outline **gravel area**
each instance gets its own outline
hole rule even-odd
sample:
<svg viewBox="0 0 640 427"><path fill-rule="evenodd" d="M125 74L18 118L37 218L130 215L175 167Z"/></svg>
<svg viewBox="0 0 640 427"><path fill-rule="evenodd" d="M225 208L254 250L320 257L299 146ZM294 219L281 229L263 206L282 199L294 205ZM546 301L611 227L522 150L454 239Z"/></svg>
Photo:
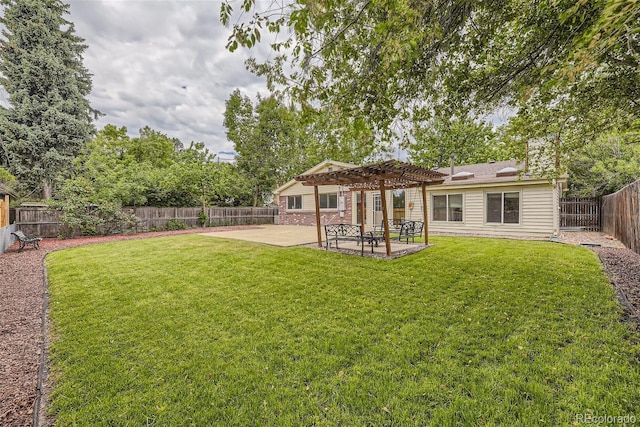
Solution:
<svg viewBox="0 0 640 427"><path fill-rule="evenodd" d="M107 241L146 238L177 234L210 232L238 229L255 228L251 226L238 226L148 233L118 236L77 238L69 240L47 239L41 241L41 250L25 249L22 253L17 253L17 243L0 257L0 426L24 426L33 425L35 420L40 427L52 424L52 420L47 419L44 412L47 394L46 366L43 362L46 358L46 326L47 296L45 290L44 267L44 257L49 252L60 249L88 244L102 243ZM572 244L586 244L598 254L625 310L628 320L633 321L637 328L640 324L640 255L626 249L617 241L600 233L565 233L559 237L561 242Z"/></svg>

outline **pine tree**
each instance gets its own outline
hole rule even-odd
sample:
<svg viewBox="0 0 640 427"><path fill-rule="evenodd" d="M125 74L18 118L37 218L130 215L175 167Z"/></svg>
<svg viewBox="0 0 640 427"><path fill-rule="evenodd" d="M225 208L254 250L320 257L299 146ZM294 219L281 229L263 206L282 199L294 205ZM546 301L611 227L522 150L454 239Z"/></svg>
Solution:
<svg viewBox="0 0 640 427"><path fill-rule="evenodd" d="M0 109L0 138L3 142L10 170L29 191L39 192L42 198L51 197L56 178L68 174L73 166L71 161L94 132L93 119L97 112L92 109L86 97L91 92L91 75L83 65L84 40L76 35L73 23L65 19L69 6L60 0L0 0L4 8L4 16L0 17L0 21L4 26L0 43L0 82L9 95L9 107Z"/></svg>

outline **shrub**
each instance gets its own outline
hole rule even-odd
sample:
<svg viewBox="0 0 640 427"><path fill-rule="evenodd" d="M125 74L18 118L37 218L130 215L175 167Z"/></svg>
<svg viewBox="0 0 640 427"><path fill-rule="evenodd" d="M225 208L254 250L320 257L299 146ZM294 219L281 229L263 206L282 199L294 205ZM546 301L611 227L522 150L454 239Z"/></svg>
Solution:
<svg viewBox="0 0 640 427"><path fill-rule="evenodd" d="M167 222L165 229L169 231L176 230L186 229L187 228L187 224L183 222L176 219L172 219Z"/></svg>
<svg viewBox="0 0 640 427"><path fill-rule="evenodd" d="M201 226L207 226L208 218L204 209L200 211L198 215L198 224Z"/></svg>
<svg viewBox="0 0 640 427"><path fill-rule="evenodd" d="M102 201L98 203L92 203L89 182L82 178L77 179L66 181L57 195L57 198L49 201L49 206L62 212L60 219L61 223L58 234L60 238L72 238L78 234L85 235L93 235L102 234L106 235L119 233L131 229L135 230L141 225L139 219L130 212L124 212L118 202Z"/></svg>
<svg viewBox="0 0 640 427"><path fill-rule="evenodd" d="M131 230L135 232L141 225L141 220L131 212L127 212L123 210L119 203L109 202L104 202L98 206L98 212L103 222L102 227L102 231L104 235L116 234Z"/></svg>

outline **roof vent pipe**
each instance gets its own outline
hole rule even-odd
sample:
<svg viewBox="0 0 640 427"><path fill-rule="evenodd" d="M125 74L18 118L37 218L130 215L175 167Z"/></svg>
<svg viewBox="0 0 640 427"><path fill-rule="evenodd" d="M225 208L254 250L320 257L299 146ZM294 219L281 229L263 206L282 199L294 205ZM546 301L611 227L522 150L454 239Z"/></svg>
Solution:
<svg viewBox="0 0 640 427"><path fill-rule="evenodd" d="M451 171L450 169L450 174L452 177L455 173L455 154L452 154L450 157L450 165Z"/></svg>

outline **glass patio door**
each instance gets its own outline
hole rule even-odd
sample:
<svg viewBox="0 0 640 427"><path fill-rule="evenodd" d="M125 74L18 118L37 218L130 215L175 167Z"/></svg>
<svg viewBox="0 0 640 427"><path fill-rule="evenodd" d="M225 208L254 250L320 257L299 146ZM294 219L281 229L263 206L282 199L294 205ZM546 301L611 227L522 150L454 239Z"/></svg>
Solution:
<svg viewBox="0 0 640 427"><path fill-rule="evenodd" d="M383 219L382 206L381 195L379 194L374 194L373 197L373 225L376 226L380 226L382 223Z"/></svg>

